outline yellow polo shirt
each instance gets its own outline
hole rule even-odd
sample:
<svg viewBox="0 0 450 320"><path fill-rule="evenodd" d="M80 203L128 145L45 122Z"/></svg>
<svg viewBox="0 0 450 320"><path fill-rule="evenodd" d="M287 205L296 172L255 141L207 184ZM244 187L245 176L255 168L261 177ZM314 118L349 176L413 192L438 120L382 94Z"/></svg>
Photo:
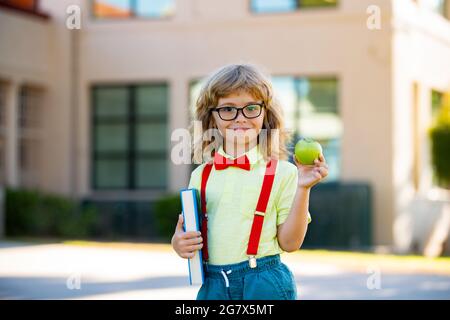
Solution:
<svg viewBox="0 0 450 320"><path fill-rule="evenodd" d="M247 171L236 167L229 167L223 170L217 170L213 167L209 177L206 189L206 196L208 219L208 243L209 263L216 265L231 264L249 260L246 254L253 218L263 181L266 165L258 146L249 150L246 154L251 164L251 170ZM277 226L283 223L288 216L297 189L298 177L298 170L296 166L288 161L280 160L277 166L271 194L267 207L258 250L257 258L285 252L280 248L277 239ZM200 191L202 170L206 164L201 164L191 174L189 188L194 188ZM226 153L222 147L217 151L225 157L235 159ZM312 220L308 212L308 223Z"/></svg>

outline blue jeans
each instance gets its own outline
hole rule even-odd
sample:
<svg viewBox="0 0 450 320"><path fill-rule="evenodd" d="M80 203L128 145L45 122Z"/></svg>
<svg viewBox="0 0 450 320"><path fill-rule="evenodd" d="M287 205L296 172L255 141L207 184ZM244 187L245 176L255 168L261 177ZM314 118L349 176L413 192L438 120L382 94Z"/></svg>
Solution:
<svg viewBox="0 0 450 320"><path fill-rule="evenodd" d="M279 254L271 256L268 256L257 259L257 267L253 269L249 267L249 261L244 261L239 263L226 265L217 265L205 264L205 281L198 293L197 300L297 300L297 290L294 276L287 266L281 262Z"/></svg>

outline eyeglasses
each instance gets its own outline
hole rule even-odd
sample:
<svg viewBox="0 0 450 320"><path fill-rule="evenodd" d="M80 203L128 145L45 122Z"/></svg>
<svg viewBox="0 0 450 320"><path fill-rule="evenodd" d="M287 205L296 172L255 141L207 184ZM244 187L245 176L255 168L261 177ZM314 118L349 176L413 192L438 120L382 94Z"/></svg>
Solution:
<svg viewBox="0 0 450 320"><path fill-rule="evenodd" d="M248 119L251 119L259 117L261 113L265 103L253 103L240 108L232 106L225 106L214 109L211 111L217 112L220 118L225 121L231 121L236 119L238 115L239 111L241 111L244 117Z"/></svg>

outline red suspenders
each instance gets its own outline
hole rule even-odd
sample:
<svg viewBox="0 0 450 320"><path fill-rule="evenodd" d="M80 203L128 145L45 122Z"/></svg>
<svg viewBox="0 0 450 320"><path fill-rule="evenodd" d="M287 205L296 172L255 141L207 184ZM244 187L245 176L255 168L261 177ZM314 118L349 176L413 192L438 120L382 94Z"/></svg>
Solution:
<svg viewBox="0 0 450 320"><path fill-rule="evenodd" d="M208 220L206 209L206 186L213 164L211 163L207 163L203 170L202 174L201 187L201 201L202 219L201 232L203 240L202 254L205 261L208 261L209 257L207 247L207 218Z"/></svg>
<svg viewBox="0 0 450 320"><path fill-rule="evenodd" d="M250 268L256 268L256 259L255 257L257 253L261 234L263 225L264 218L266 210L273 184L277 164L277 160L271 159L267 164L264 178L254 217L251 231L247 250L247 254L249 257Z"/></svg>
<svg viewBox="0 0 450 320"><path fill-rule="evenodd" d="M256 268L256 257L263 225L264 217L273 184L276 169L278 160L272 158L267 164L264 178L254 217L249 239L247 254L249 257L249 263L251 268ZM201 199L202 221L201 229L203 240L203 244L202 253L205 261L208 261L207 232L207 221L208 219L206 209L206 186L213 164L211 163L206 164L202 173L201 188Z"/></svg>

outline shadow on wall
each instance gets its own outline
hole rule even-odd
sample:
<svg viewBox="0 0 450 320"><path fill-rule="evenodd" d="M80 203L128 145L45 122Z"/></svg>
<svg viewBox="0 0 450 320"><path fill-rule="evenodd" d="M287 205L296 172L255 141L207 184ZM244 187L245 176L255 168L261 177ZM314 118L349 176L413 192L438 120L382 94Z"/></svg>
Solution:
<svg viewBox="0 0 450 320"><path fill-rule="evenodd" d="M397 253L405 254L406 253L413 253L433 257L450 254L450 239L449 235L450 229L450 204L448 190L437 196L432 196L439 190L432 190L426 195L416 195L406 205L394 222L394 232L395 246Z"/></svg>

